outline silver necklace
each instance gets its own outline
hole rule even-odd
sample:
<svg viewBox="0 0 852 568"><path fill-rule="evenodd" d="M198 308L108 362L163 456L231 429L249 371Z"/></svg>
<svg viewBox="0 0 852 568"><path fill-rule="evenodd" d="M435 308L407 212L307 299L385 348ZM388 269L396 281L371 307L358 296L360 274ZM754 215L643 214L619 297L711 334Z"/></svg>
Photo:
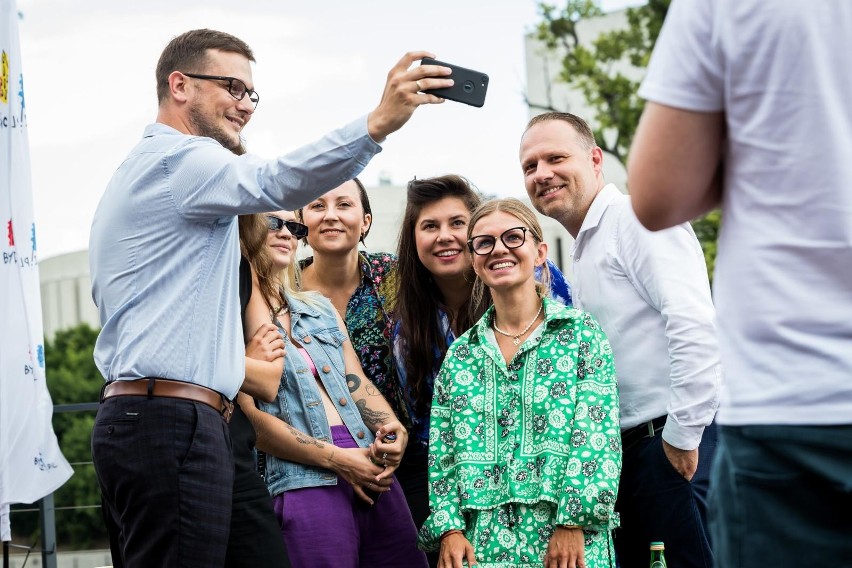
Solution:
<svg viewBox="0 0 852 568"><path fill-rule="evenodd" d="M492 321L492 326L495 331L507 337L511 337L515 346L519 345L521 340L520 338L530 329L537 319L542 311L543 307L543 301L534 317L524 329L516 335L502 330L496 325L496 312Z"/></svg>

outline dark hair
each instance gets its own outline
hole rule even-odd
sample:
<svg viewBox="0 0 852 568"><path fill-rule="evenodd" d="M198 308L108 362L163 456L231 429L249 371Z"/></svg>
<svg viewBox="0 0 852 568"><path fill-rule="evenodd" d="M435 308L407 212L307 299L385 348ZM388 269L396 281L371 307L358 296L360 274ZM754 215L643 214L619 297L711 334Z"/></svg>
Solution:
<svg viewBox="0 0 852 568"><path fill-rule="evenodd" d="M217 50L230 53L237 53L243 55L250 61L255 62L253 53L249 46L238 38L226 33L208 29L199 29L186 32L172 39L162 52L156 68L157 97L159 102L165 101L169 91L169 76L173 71L192 72L198 73L204 71L209 57L208 50Z"/></svg>
<svg viewBox="0 0 852 568"><path fill-rule="evenodd" d="M590 150L596 146L596 142L592 131L588 124L580 117L570 113L560 112L548 112L533 117L528 123L526 127L525 132L535 125L550 121L560 121L567 122L577 133L581 142L586 149Z"/></svg>
<svg viewBox="0 0 852 568"><path fill-rule="evenodd" d="M354 181L358 187L359 196L363 210L365 215L370 214L372 217L372 211L368 196L365 188L361 181L356 177L351 181ZM363 243L366 237L369 233L372 226L371 222L359 240Z"/></svg>
<svg viewBox="0 0 852 568"><path fill-rule="evenodd" d="M429 404L432 400L424 400L426 378L436 371L442 362L447 350L446 340L441 329L437 310L445 306L438 288L433 284L431 275L420 260L417 253L414 235L415 226L423 208L427 205L448 197L459 198L471 213L481 204L481 196L464 177L456 175L446 175L438 177L409 181L407 188L407 203L399 234L398 257L398 284L396 317L400 325L400 334L405 350L404 358L409 392L406 393L416 409L423 404ZM454 327L462 332L470 328L484 312L482 304L474 305L468 300L455 316ZM473 281L473 274L471 269L471 286Z"/></svg>

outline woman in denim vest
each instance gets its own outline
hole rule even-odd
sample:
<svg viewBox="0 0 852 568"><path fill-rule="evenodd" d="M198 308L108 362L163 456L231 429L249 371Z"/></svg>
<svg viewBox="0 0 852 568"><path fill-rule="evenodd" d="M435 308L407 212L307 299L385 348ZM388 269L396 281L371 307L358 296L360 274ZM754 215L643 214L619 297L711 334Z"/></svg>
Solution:
<svg viewBox="0 0 852 568"><path fill-rule="evenodd" d="M364 375L341 318L328 300L317 293L294 291L298 268L294 259L297 238L307 236L307 227L296 222L293 213L283 211L266 215L269 228L266 248L252 260L258 276L258 286L270 311L265 315L277 323L287 346L284 370L275 402L258 404L260 411L249 412L258 434L257 447L266 452L266 480L291 561L296 566L327 567L425 567L425 557L416 547L416 531L404 497L393 477L402 457L409 436L382 395Z"/></svg>

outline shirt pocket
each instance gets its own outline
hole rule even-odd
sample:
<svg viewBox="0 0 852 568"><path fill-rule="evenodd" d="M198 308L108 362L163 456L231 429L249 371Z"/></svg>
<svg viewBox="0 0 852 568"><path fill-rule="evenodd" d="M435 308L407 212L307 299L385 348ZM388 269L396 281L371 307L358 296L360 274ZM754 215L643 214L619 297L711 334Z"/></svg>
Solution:
<svg viewBox="0 0 852 568"><path fill-rule="evenodd" d="M341 376L345 376L346 370L343 354L343 343L347 337L341 332L339 328L326 328L316 332L312 335L317 341L325 357L326 361L315 361L315 365L319 368L327 362L331 364Z"/></svg>

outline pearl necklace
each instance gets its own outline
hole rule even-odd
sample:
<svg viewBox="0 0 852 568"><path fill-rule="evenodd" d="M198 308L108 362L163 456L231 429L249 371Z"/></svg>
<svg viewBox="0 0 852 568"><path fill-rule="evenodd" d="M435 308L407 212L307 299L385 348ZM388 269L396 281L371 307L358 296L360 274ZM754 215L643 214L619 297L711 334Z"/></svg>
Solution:
<svg viewBox="0 0 852 568"><path fill-rule="evenodd" d="M520 345L520 337L524 335L533 325L541 313L543 308L543 301L534 317L524 329L516 335L502 330L496 325L496 312L492 321L492 328L497 332L507 337L511 337L515 346Z"/></svg>
<svg viewBox="0 0 852 568"><path fill-rule="evenodd" d="M270 308L270 318L273 322L279 315L283 315L289 313L289 306L285 304L279 305L281 306Z"/></svg>

